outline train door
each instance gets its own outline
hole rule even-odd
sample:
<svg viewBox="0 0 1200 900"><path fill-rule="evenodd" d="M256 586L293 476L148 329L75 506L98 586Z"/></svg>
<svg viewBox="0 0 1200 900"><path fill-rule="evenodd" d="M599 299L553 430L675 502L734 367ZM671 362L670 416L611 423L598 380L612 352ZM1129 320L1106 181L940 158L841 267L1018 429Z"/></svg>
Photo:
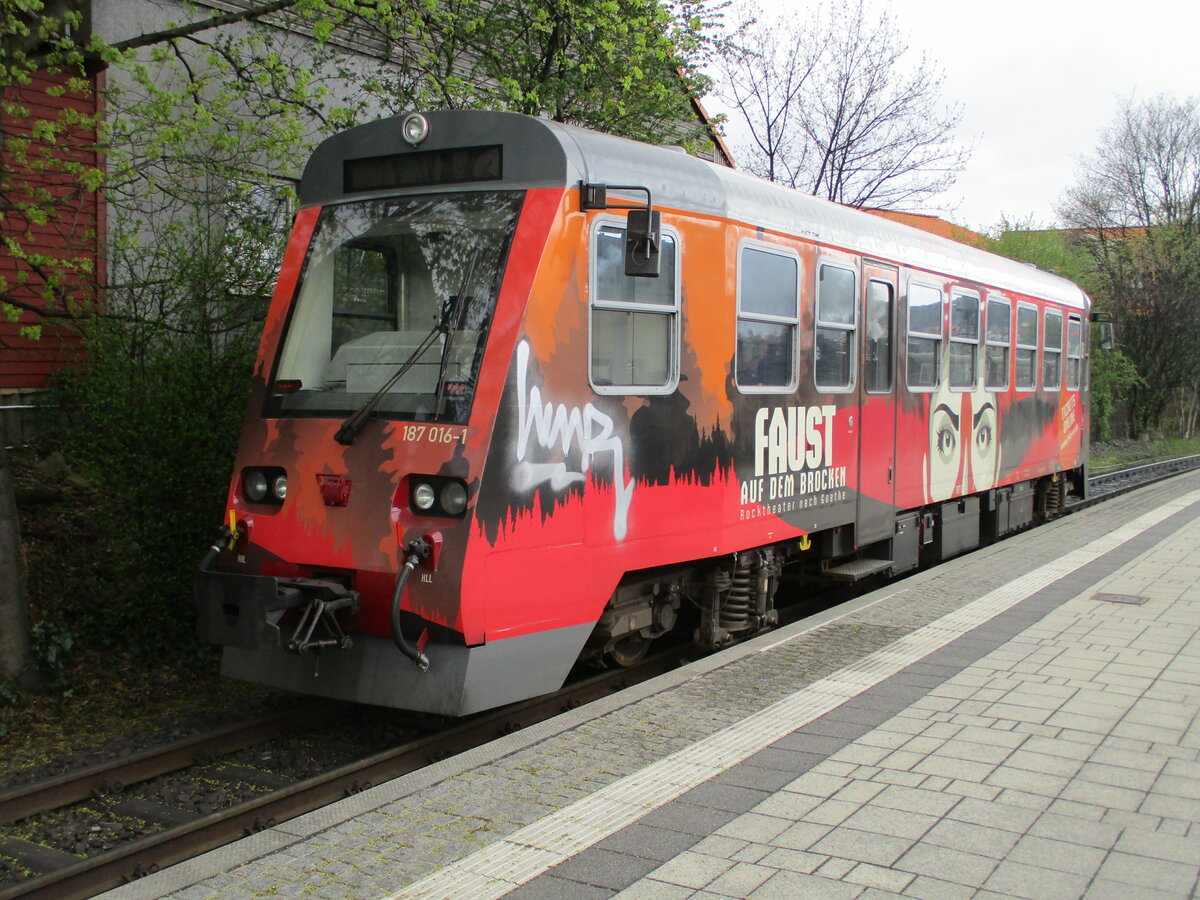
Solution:
<svg viewBox="0 0 1200 900"><path fill-rule="evenodd" d="M895 443L896 439L896 359L897 269L893 266L864 260L862 286L861 377L859 381L859 487L857 512L856 543L861 546L892 538L895 525L894 515L896 471Z"/></svg>

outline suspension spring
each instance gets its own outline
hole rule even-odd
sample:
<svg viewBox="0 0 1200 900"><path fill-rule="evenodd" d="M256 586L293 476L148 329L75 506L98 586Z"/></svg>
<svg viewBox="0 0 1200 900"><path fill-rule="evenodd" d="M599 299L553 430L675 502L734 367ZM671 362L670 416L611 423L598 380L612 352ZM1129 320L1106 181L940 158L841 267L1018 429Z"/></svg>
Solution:
<svg viewBox="0 0 1200 900"><path fill-rule="evenodd" d="M720 627L729 631L738 631L748 629L753 606L753 574L750 566L737 563L733 572L729 590L721 607L719 621Z"/></svg>

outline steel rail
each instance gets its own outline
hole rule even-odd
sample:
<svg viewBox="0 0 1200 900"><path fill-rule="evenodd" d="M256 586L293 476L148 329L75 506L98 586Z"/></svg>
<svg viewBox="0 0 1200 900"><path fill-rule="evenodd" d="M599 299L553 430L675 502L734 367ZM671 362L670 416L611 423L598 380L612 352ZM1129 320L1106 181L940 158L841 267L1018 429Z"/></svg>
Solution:
<svg viewBox="0 0 1200 900"><path fill-rule="evenodd" d="M1088 478L1088 497L1084 499L1069 499L1063 510L1064 514L1080 511L1093 505L1180 474L1200 468L1200 454L1135 465L1094 475Z"/></svg>
<svg viewBox="0 0 1200 900"><path fill-rule="evenodd" d="M308 812L519 729L679 666L682 650L673 647L633 668L606 672L555 693L478 715L455 728L390 749L260 796L239 805L139 839L71 865L0 890L0 900L83 900L105 891Z"/></svg>
<svg viewBox="0 0 1200 900"><path fill-rule="evenodd" d="M321 725L347 714L349 707L327 701L318 701L227 726L128 756L100 763L43 781L8 789L0 794L0 824L8 824L35 814L79 802L95 795L118 791L129 785L191 766L206 757L227 754L301 728Z"/></svg>

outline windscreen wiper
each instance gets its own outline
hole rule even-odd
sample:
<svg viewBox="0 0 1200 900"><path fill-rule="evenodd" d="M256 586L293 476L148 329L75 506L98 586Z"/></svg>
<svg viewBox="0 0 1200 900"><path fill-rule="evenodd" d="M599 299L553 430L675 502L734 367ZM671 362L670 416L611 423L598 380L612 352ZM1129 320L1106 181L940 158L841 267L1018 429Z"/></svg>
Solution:
<svg viewBox="0 0 1200 900"><path fill-rule="evenodd" d="M470 288L479 255L477 247L464 274L462 284L448 311L449 315L444 317L444 321L448 321L451 327L447 331L443 346L435 395L434 414L439 415L453 341L463 326L472 298L468 293Z"/></svg>
<svg viewBox="0 0 1200 900"><path fill-rule="evenodd" d="M461 324L470 301L466 294L472 278L479 253L477 248L466 270L459 292L443 310L441 319L397 371L355 412L344 421L335 436L336 442L348 446L355 442L359 432L371 416L382 399L416 363L435 341L438 334L445 335L434 408L435 416L440 404L449 357L449 351L453 333Z"/></svg>
<svg viewBox="0 0 1200 900"><path fill-rule="evenodd" d="M346 446L354 444L360 430L373 413L384 395L390 391L434 342L437 336L446 332L448 324L444 321L434 326L421 343L386 383L382 386L355 412L344 421L335 436L337 442Z"/></svg>

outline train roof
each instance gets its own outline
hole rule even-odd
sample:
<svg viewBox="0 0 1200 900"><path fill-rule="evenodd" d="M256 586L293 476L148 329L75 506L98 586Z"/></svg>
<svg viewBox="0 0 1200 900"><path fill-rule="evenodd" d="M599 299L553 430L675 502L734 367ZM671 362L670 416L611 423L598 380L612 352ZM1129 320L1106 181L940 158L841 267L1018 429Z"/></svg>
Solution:
<svg viewBox="0 0 1200 900"><path fill-rule="evenodd" d="M385 158L402 154L490 145L503 147L503 174L488 185L501 188L557 187L579 183L636 184L650 188L656 205L720 217L814 241L856 253L1082 309L1089 307L1089 297L1071 281L1036 268L887 219L786 188L670 148L650 145L573 126L509 113L443 110L424 113L430 125L429 137L414 150L402 138L402 116L362 125L329 138L317 148L301 180L300 197L304 206L347 198L341 189L346 160ZM442 182L447 186L481 188L481 182ZM400 192L428 191L428 187L415 185ZM631 193L633 201L645 198Z"/></svg>

